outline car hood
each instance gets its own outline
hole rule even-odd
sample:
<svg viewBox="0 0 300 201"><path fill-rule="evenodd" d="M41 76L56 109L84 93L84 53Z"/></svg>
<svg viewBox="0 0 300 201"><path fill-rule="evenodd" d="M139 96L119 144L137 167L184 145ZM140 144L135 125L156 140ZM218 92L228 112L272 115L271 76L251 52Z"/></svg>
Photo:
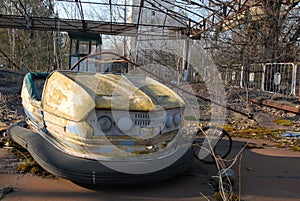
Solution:
<svg viewBox="0 0 300 201"><path fill-rule="evenodd" d="M150 111L176 108L185 106L183 99L175 93L175 92L164 85L148 77L142 76L120 75L111 74L89 73L66 71L54 71L48 78L44 88L42 106L44 111L73 121L80 121L86 118L93 108L111 110L138 111Z"/></svg>
<svg viewBox="0 0 300 201"><path fill-rule="evenodd" d="M149 111L163 108L168 109L182 107L185 105L184 100L172 90L164 85L148 77L140 75L132 75L100 74L101 73L90 74L80 73L74 74L75 73L66 75L84 88L92 97L95 101L95 107L101 109L131 110L140 111Z"/></svg>

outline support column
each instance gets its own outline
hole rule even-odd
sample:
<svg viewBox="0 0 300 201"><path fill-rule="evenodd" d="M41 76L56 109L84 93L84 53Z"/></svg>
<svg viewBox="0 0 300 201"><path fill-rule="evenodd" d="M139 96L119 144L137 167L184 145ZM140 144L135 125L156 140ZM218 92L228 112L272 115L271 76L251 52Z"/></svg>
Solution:
<svg viewBox="0 0 300 201"><path fill-rule="evenodd" d="M184 46L185 47L183 55L183 62L182 60L183 64L182 63L183 70L183 81L188 81L189 67L190 51L190 46L189 42L190 44L189 38L186 38Z"/></svg>

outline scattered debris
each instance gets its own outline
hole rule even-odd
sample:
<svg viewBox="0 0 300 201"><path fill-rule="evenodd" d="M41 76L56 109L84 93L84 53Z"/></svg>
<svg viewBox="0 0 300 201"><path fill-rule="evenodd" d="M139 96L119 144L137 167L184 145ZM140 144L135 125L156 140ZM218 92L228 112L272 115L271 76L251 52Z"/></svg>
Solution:
<svg viewBox="0 0 300 201"><path fill-rule="evenodd" d="M300 138L300 132L299 132L288 131L284 133L279 135L280 137L287 138L292 138L296 139Z"/></svg>
<svg viewBox="0 0 300 201"><path fill-rule="evenodd" d="M278 148L288 148L294 151L300 152L300 132L288 131L287 131L282 134L279 135L280 139L277 140L278 144L279 142Z"/></svg>

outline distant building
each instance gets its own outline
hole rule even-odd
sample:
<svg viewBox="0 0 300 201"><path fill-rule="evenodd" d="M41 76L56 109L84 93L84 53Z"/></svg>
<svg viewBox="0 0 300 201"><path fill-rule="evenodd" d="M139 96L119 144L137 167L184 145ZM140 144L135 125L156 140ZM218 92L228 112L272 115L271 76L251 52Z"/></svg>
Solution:
<svg viewBox="0 0 300 201"><path fill-rule="evenodd" d="M183 24L188 22L180 22L172 17L172 12L181 12L176 5L174 7L175 0L163 1L154 1L150 3L144 1L143 7L141 9L141 0L130 0L130 5L128 18L128 22L141 25L139 28L138 34L134 37L128 38L127 43L127 54L134 58L137 52L139 53L139 59L143 59L138 62L142 62L148 59L153 61L161 65L156 65L158 69L154 71L161 71L166 66L170 67L177 72L181 72L184 67L184 80L187 80L188 68L188 62L183 61L186 59L189 60L189 50L189 46L187 40L183 40L181 33L174 32L173 30L168 30L168 26L173 26L183 27ZM164 70L161 74L164 76L167 71ZM175 59L180 57L182 59ZM155 27L151 25L156 25Z"/></svg>
<svg viewBox="0 0 300 201"><path fill-rule="evenodd" d="M132 51L136 49L143 49L147 48L156 49L160 49L168 45L169 38L163 36L168 34L168 30L162 26L174 26L180 24L170 16L171 14L167 14L167 9L169 12L174 11L175 8L173 4L176 0L151 2L151 4L145 1L143 6L140 10L141 0L130 0L130 5L129 11L128 22L145 25L140 27L138 35L134 38L131 38L128 43L128 48ZM152 26L146 26L148 25L155 25L162 28L155 28Z"/></svg>

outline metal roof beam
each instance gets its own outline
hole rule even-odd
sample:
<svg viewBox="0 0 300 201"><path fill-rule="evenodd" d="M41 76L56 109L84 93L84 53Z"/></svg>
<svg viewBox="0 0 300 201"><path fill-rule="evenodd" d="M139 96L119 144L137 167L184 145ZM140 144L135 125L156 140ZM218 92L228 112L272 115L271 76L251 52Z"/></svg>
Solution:
<svg viewBox="0 0 300 201"><path fill-rule="evenodd" d="M137 29L135 24L123 23L112 23L100 21L76 20L62 19L58 18L36 17L29 17L10 15L0 15L0 28L4 28L27 29L37 30L52 31L66 31L66 32L70 31L98 33L107 34L111 34L111 31L113 31L113 35L117 34L122 35L131 35L137 33Z"/></svg>
<svg viewBox="0 0 300 201"><path fill-rule="evenodd" d="M4 28L23 29L32 30L51 31L80 32L95 33L111 35L130 36L135 36L142 33L138 33L138 27L152 27L158 30L157 35L161 34L159 31L160 29L169 30L170 36L179 33L183 33L188 27L169 26L163 25L155 25L157 26L146 24L123 23L107 22L105 21L73 20L57 18L37 17L28 17L12 15L0 15L0 28Z"/></svg>

